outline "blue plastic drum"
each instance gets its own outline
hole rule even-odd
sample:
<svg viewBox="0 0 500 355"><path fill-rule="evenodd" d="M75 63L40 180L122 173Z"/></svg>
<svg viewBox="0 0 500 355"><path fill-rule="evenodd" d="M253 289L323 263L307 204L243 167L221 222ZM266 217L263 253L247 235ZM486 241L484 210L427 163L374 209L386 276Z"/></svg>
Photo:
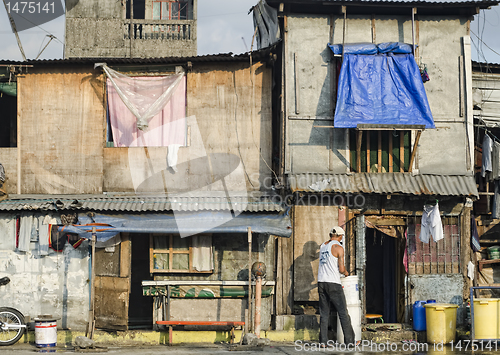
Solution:
<svg viewBox="0 0 500 355"><path fill-rule="evenodd" d="M416 301L413 306L413 329L416 331L425 331L426 329L426 317L424 304L425 306L426 302L426 301Z"/></svg>

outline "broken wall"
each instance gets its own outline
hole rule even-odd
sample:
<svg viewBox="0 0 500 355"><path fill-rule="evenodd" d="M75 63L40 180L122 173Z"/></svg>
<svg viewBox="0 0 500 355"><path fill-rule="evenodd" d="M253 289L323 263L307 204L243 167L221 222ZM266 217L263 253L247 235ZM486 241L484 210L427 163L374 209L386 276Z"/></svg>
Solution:
<svg viewBox="0 0 500 355"><path fill-rule="evenodd" d="M49 254L45 256L40 254L38 250L38 242L31 242L29 252L21 252L16 249L15 224L15 214L4 214L0 215L1 238L0 243L0 277L9 277L12 282L0 288L0 304L4 307L13 307L32 318L45 314L60 318L57 322L58 328L83 331L87 325L88 319L89 293L89 256L88 243L84 242L75 250L70 244L66 244L62 252L56 252L49 248Z"/></svg>

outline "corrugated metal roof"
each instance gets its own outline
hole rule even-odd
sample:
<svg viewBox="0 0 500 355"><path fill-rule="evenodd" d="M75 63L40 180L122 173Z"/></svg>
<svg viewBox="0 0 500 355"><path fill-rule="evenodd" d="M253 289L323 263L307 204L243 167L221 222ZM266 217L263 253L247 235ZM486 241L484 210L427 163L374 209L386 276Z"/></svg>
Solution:
<svg viewBox="0 0 500 355"><path fill-rule="evenodd" d="M433 195L446 196L465 196L478 197L478 193L475 180L472 175L462 176L434 175L414 175L411 173L370 173L348 174L321 174L307 173L290 176L288 179L289 184L292 191L316 192L360 193L383 194Z"/></svg>
<svg viewBox="0 0 500 355"><path fill-rule="evenodd" d="M28 197L21 195L16 195L0 202L0 211L46 210L78 210L99 211L144 212L181 211L214 211L229 210L227 199L219 196L187 197L143 197L139 196L111 197L100 195L86 196L88 195L60 196L41 195ZM284 207L277 198L275 203L270 197L256 198L249 196L236 196L230 195L231 205L234 211L257 212L279 212L284 211Z"/></svg>
<svg viewBox="0 0 500 355"><path fill-rule="evenodd" d="M318 3L337 3L341 5L345 4L360 3L373 3L404 4L410 4L430 6L437 5L435 6L444 5L454 5L458 4L463 5L495 5L500 2L497 0L272 0L268 3L274 3L278 2L306 4L307 3L311 4Z"/></svg>
<svg viewBox="0 0 500 355"><path fill-rule="evenodd" d="M169 57L147 58L78 58L56 59L47 59L19 61L4 60L0 59L0 64L5 65L55 65L64 65L85 64L92 65L95 63L100 63L105 62L109 65L137 65L135 64L148 65L175 64L190 62L196 63L199 62L238 62L250 60L250 52L238 54L229 53L185 57ZM251 52L253 60L266 59L275 46L273 46Z"/></svg>

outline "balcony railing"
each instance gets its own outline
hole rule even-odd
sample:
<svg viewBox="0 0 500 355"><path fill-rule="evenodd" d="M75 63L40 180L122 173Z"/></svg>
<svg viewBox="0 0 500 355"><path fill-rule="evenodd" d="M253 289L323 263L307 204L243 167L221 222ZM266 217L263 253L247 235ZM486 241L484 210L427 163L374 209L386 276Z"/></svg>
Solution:
<svg viewBox="0 0 500 355"><path fill-rule="evenodd" d="M124 39L145 40L154 40L158 39L167 40L177 40L188 41L193 39L193 31L195 24L195 20L146 20L140 19L138 20L134 19L132 23L130 21L124 22L123 30L124 30Z"/></svg>

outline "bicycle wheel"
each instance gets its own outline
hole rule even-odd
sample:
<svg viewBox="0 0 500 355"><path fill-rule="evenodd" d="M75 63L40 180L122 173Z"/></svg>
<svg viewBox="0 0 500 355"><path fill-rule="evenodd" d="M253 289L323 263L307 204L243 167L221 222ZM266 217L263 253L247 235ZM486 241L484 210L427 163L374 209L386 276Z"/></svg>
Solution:
<svg viewBox="0 0 500 355"><path fill-rule="evenodd" d="M20 312L15 309L11 308L0 308L0 346L5 346L15 344L22 336L26 328L18 326L24 325L24 316Z"/></svg>

